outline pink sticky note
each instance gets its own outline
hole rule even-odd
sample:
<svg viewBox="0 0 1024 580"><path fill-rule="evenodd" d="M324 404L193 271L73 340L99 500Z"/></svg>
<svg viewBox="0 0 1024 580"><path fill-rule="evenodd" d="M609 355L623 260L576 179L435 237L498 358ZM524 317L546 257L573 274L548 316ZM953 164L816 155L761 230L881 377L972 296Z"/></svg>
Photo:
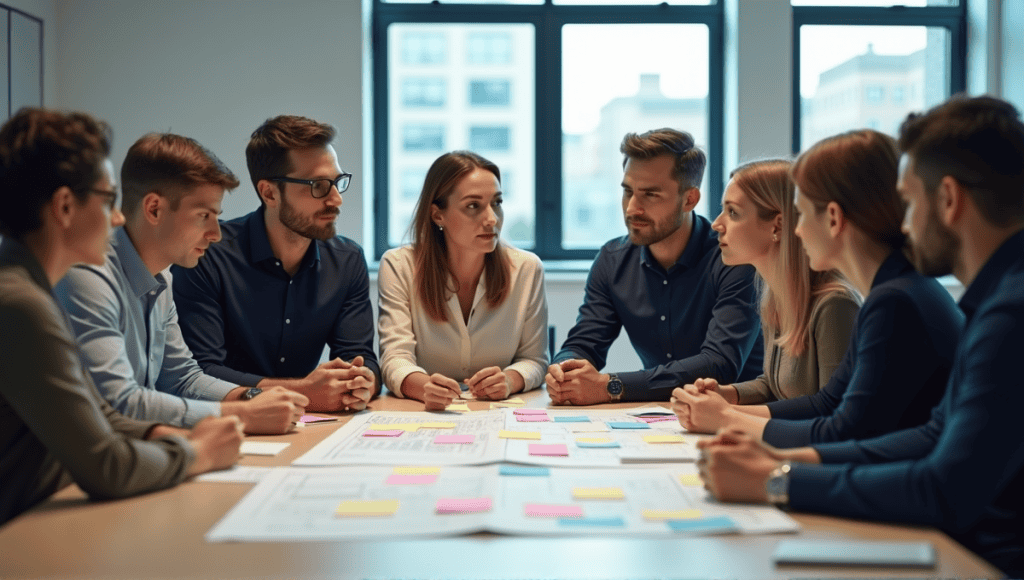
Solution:
<svg viewBox="0 0 1024 580"><path fill-rule="evenodd" d="M300 422L305 423L316 423L320 422L335 421L339 419L336 417L329 417L310 415L304 415L300 418Z"/></svg>
<svg viewBox="0 0 1024 580"><path fill-rule="evenodd" d="M492 502L491 498L484 497L482 498L439 498L436 505L436 513L440 514L463 513L475 513L489 511L492 507Z"/></svg>
<svg viewBox="0 0 1024 580"><path fill-rule="evenodd" d="M547 410L543 409L518 408L512 412L516 415L547 415Z"/></svg>
<svg viewBox="0 0 1024 580"><path fill-rule="evenodd" d="M647 423L651 423L669 421L677 421L677 416L653 416L651 417L637 417L642 421Z"/></svg>
<svg viewBox="0 0 1024 580"><path fill-rule="evenodd" d="M385 484L392 485L423 485L435 483L438 474L391 474L386 480Z"/></svg>
<svg viewBox="0 0 1024 580"><path fill-rule="evenodd" d="M373 430L367 431L363 433L363 437L397 437L403 434L405 431L401 429L397 429L395 430Z"/></svg>
<svg viewBox="0 0 1024 580"><path fill-rule="evenodd" d="M533 456L568 456L567 446L564 444L529 444L529 454Z"/></svg>
<svg viewBox="0 0 1024 580"><path fill-rule="evenodd" d="M465 435L439 435L434 438L433 443L438 444L466 444L473 443L475 435L471 434Z"/></svg>
<svg viewBox="0 0 1024 580"><path fill-rule="evenodd" d="M526 516L545 517L583 517L583 510L581 506L573 505L528 504L524 505Z"/></svg>
<svg viewBox="0 0 1024 580"><path fill-rule="evenodd" d="M538 414L533 414L529 415L517 415L516 418L518 422L546 422L550 421L549 415L545 414L542 415Z"/></svg>

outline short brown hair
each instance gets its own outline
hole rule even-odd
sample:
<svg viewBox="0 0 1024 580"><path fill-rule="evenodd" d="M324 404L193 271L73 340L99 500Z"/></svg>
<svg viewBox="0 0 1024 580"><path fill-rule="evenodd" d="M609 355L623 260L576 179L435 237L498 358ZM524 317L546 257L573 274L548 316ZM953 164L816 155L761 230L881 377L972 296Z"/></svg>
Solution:
<svg viewBox="0 0 1024 580"><path fill-rule="evenodd" d="M246 159L251 181L258 193L258 181L286 175L293 170L288 152L292 150L323 148L332 142L336 134L334 127L302 116L281 115L267 120L254 131L246 148Z"/></svg>
<svg viewBox="0 0 1024 580"><path fill-rule="evenodd" d="M18 240L43 226L40 213L59 187L68 187L80 201L84 201L89 191L102 176L102 164L110 153L112 137L109 125L84 113L52 111L40 108L23 108L5 123L0 131L0 234Z"/></svg>
<svg viewBox="0 0 1024 580"><path fill-rule="evenodd" d="M700 186L706 165L706 157L703 151L695 146L694 138L690 133L669 128L661 128L641 134L627 133L620 144L620 152L624 155L623 164L624 168L629 159L646 160L664 155L673 157L673 177L679 185L679 193Z"/></svg>
<svg viewBox="0 0 1024 580"><path fill-rule="evenodd" d="M988 222L1003 227L1024 221L1024 125L1016 108L1003 100L986 96L971 98L960 95L921 114L910 114L900 128L899 148L913 159L913 170L922 180L929 195L934 195L943 176L951 176L967 189L968 194Z"/></svg>
<svg viewBox="0 0 1024 580"><path fill-rule="evenodd" d="M428 315L438 321L448 321L447 301L450 293L458 292L458 288L448 288L448 282L451 271L443 232L433 222L431 212L433 205L444 210L456 186L464 178L478 168L491 172L500 183L500 171L496 164L470 151L453 151L439 156L428 170L410 229L414 241L413 246L417 292ZM484 266L487 302L492 307L501 304L511 289L511 265L500 240L494 251L485 255Z"/></svg>
<svg viewBox="0 0 1024 580"><path fill-rule="evenodd" d="M133 216L141 204L142 199L150 192L154 192L168 199L172 209L177 209L181 199L198 185L218 185L230 191L239 185L238 179L216 155L191 138L169 133L148 133L134 143L127 153L121 169L121 182L123 193L122 211L128 217Z"/></svg>
<svg viewBox="0 0 1024 580"><path fill-rule="evenodd" d="M903 247L906 240L901 228L905 207L896 190L899 156L895 140L889 136L874 130L865 129L847 132L823 139L801 154L794 163L791 174L801 196L807 197L819 213L831 202L837 203L848 220L871 238L894 249Z"/></svg>

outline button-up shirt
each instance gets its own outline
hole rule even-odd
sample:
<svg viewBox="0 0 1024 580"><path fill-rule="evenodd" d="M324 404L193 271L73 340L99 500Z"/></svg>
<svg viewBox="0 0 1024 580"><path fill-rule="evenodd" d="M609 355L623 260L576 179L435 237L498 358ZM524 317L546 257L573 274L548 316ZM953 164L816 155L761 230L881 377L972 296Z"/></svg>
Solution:
<svg viewBox="0 0 1024 580"><path fill-rule="evenodd" d="M155 275L151 275L124 228L118 228L114 234L103 266L82 265L73 267L54 289L54 295L68 314L85 362L99 391L115 409L130 417L159 421L178 426L192 426L206 416L219 416L221 400L237 385L204 374L184 342L169 285L171 277L169 268Z"/></svg>
<svg viewBox="0 0 1024 580"><path fill-rule="evenodd" d="M724 384L756 378L763 370L763 347L754 282L755 270L750 266L729 267L723 264L716 234L706 218L694 214L694 225L687 246L676 262L667 270L660 265L647 247L632 244L626 236L613 240L602 247L590 271L577 321L554 360L558 362L574 358L588 359L598 369L604 368L608 350L623 327L644 366L644 370L616 373L623 384L622 400L668 400L672 389L700 378L713 378Z"/></svg>
<svg viewBox="0 0 1024 580"><path fill-rule="evenodd" d="M332 357L350 361L357 356L364 356L364 365L379 377L379 367L373 348L374 325L366 261L359 245L342 236L312 241L294 276L289 275L271 249L262 207L248 215L222 223L222 241L209 247L206 255L194 270L174 266L174 291L185 340L205 373L238 384L255 385L265 378L302 378L317 367L326 344Z"/></svg>
<svg viewBox="0 0 1024 580"><path fill-rule="evenodd" d="M968 319L958 346L945 395L926 424L873 439L814 445L826 465L795 465L790 473L789 499L792 507L800 511L814 511L841 516L937 526L1014 578L1024 576L1024 445L1020 427L1020 413L1024 405L1024 390L1020 385L1020 360L1024 342L1024 231L1009 238L989 259L962 296L960 306Z"/></svg>

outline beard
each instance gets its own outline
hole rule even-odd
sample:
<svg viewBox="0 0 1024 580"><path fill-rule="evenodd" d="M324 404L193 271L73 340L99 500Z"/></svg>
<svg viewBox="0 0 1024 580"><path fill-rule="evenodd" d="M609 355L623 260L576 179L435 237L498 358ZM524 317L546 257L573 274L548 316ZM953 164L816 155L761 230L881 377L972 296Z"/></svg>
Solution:
<svg viewBox="0 0 1024 580"><path fill-rule="evenodd" d="M922 274L928 276L943 276L953 272L956 258L961 246L959 238L949 229L940 223L936 210L933 205L929 210L929 214L925 230L919 243L912 244L912 255L915 268Z"/></svg>
<svg viewBox="0 0 1024 580"><path fill-rule="evenodd" d="M335 222L329 222L323 225L317 225L316 220L322 217L337 216L341 211L337 208L328 208L318 212L311 216L305 216L296 211L288 202L286 198L282 198L282 204L279 216L281 223L296 234L310 239L325 240L336 236L336 229Z"/></svg>
<svg viewBox="0 0 1024 580"><path fill-rule="evenodd" d="M681 198L674 211L662 221L656 221L644 218L632 218L626 217L625 222L631 244L642 246L647 246L658 243L676 232L683 224L685 217L682 213L683 202ZM645 233L633 230L631 224L649 224L649 230Z"/></svg>

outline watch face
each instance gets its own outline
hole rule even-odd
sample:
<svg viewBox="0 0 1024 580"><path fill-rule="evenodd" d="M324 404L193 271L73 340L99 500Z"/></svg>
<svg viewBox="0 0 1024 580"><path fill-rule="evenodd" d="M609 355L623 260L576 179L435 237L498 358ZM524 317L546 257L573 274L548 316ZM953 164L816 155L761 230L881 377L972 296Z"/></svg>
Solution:
<svg viewBox="0 0 1024 580"><path fill-rule="evenodd" d="M609 394L614 396L622 394L623 387L622 382L616 377L614 377L609 380L607 387L607 390Z"/></svg>
<svg viewBox="0 0 1024 580"><path fill-rule="evenodd" d="M244 400L250 400L256 396L262 393L262 389L256 387L252 387L247 390L242 394L241 399Z"/></svg>

